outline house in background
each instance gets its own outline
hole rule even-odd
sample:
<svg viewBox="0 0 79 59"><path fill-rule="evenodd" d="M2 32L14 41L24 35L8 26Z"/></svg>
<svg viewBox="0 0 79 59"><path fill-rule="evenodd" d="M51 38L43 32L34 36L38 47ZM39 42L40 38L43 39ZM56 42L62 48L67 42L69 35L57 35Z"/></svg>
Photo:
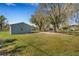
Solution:
<svg viewBox="0 0 79 59"><path fill-rule="evenodd" d="M19 23L11 24L10 27L10 34L20 34L31 33L32 31L32 26L29 25L23 22Z"/></svg>
<svg viewBox="0 0 79 59"><path fill-rule="evenodd" d="M79 25L69 25L67 26L63 26L59 29L66 31L74 31L79 32Z"/></svg>
<svg viewBox="0 0 79 59"><path fill-rule="evenodd" d="M79 25L72 25L68 27L70 30L75 31L79 31Z"/></svg>

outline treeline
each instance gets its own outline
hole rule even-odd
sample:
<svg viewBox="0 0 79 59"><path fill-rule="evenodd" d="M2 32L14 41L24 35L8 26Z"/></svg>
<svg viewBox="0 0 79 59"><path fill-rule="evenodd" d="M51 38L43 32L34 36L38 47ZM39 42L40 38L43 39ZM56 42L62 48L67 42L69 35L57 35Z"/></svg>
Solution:
<svg viewBox="0 0 79 59"><path fill-rule="evenodd" d="M4 17L6 16L0 15L0 31L8 31L9 29L9 24L8 23L7 18Z"/></svg>
<svg viewBox="0 0 79 59"><path fill-rule="evenodd" d="M79 8L79 4L75 4L74 2L74 4L70 3L42 3L40 4L39 4L38 8L35 14L33 16L32 14L31 23L32 23L36 25L38 27L39 31L43 31L52 30L55 32L59 31L60 27L64 25L62 24L67 25L68 25L68 21L75 17L75 22L78 23L79 19L78 20L79 16L78 18L79 12L78 13L79 9L78 6Z"/></svg>

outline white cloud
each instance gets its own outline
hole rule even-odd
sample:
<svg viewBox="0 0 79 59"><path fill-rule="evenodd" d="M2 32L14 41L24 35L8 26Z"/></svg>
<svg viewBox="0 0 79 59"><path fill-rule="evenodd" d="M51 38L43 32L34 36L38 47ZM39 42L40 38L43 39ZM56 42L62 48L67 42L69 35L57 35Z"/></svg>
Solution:
<svg viewBox="0 0 79 59"><path fill-rule="evenodd" d="M40 3L31 3L31 5L36 6L40 5L38 4Z"/></svg>
<svg viewBox="0 0 79 59"><path fill-rule="evenodd" d="M5 3L5 5L10 6L16 6L16 4L12 3Z"/></svg>

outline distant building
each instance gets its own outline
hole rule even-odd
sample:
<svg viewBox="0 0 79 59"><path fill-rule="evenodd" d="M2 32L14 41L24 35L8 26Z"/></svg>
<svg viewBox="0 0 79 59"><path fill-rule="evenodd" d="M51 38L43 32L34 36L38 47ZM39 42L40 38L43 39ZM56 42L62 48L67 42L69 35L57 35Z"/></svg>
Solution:
<svg viewBox="0 0 79 59"><path fill-rule="evenodd" d="M11 24L10 27L10 34L23 34L32 32L32 26L29 25L23 22L19 23Z"/></svg>
<svg viewBox="0 0 79 59"><path fill-rule="evenodd" d="M68 27L70 28L69 29L73 30L74 31L79 31L79 25L72 25Z"/></svg>
<svg viewBox="0 0 79 59"><path fill-rule="evenodd" d="M70 25L68 26L64 26L60 28L66 31L79 31L79 25Z"/></svg>

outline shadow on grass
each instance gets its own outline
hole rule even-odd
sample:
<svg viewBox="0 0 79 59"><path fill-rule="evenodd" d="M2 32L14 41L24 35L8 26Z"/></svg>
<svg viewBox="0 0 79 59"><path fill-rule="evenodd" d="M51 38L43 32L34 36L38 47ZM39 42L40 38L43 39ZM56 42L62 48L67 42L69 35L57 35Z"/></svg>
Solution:
<svg viewBox="0 0 79 59"><path fill-rule="evenodd" d="M4 40L0 40L0 49L4 48L10 45L12 45L16 43L16 41L15 43L16 39L2 39ZM7 50L1 50L0 52L0 56L3 55L3 56L7 55Z"/></svg>
<svg viewBox="0 0 79 59"><path fill-rule="evenodd" d="M9 44L13 44L16 40L17 39L5 39L1 41L0 44L4 46Z"/></svg>
<svg viewBox="0 0 79 59"><path fill-rule="evenodd" d="M4 40L0 40L0 49L4 48L10 45L12 45L16 43L16 41L15 43L16 39L2 39Z"/></svg>
<svg viewBox="0 0 79 59"><path fill-rule="evenodd" d="M23 49L26 47L24 46L17 46L19 47L15 47L9 51L5 50L0 51L0 56L16 56L16 53L23 51Z"/></svg>
<svg viewBox="0 0 79 59"><path fill-rule="evenodd" d="M0 44L11 43L17 40L15 39L0 39Z"/></svg>
<svg viewBox="0 0 79 59"><path fill-rule="evenodd" d="M11 55L9 56L16 56L16 53L20 52L24 50L26 46L17 46L16 48L16 45L13 49L6 53L9 54Z"/></svg>

